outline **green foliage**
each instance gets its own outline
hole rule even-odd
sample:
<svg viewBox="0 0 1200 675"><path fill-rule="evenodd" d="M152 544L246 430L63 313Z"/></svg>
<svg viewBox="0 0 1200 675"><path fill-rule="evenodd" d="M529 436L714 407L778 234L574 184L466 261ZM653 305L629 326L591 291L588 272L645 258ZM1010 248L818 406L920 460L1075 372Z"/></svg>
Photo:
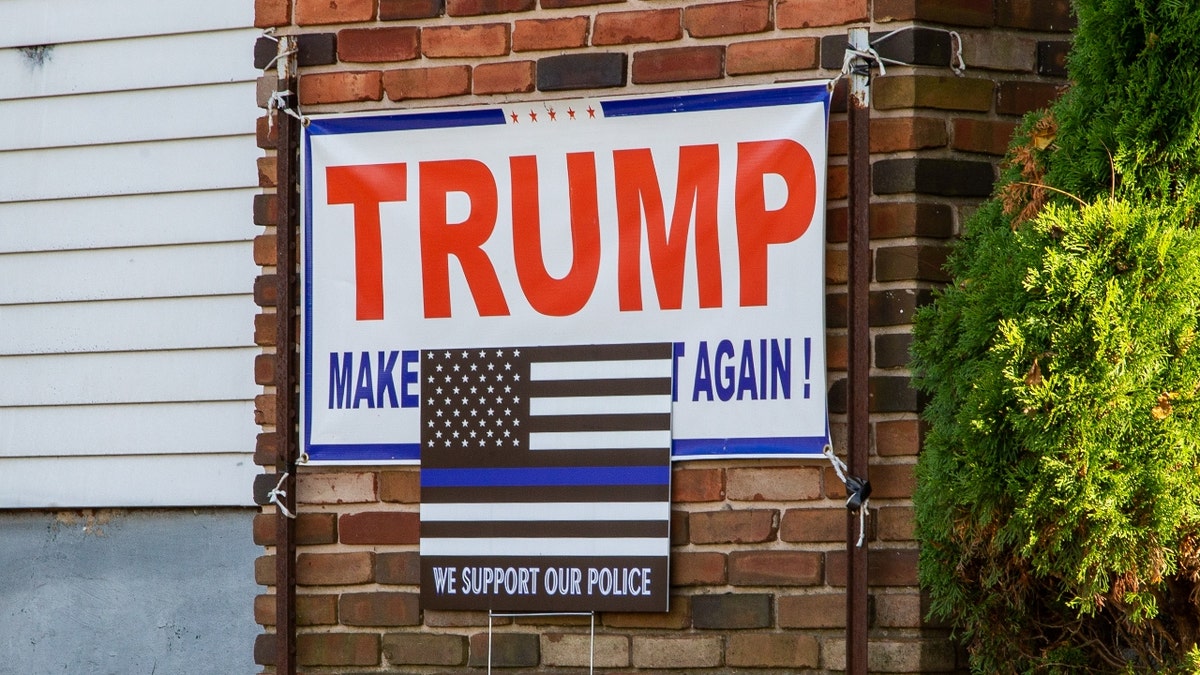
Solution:
<svg viewBox="0 0 1200 675"><path fill-rule="evenodd" d="M1075 0L1074 5L1079 22L1068 64L1073 85L1054 110L1062 131L1057 141L1061 155L1071 160L1057 162L1047 181L1059 188L1086 198L1108 192L1114 169L1134 190L1166 196L1200 178L1200 8L1193 0Z"/></svg>
<svg viewBox="0 0 1200 675"><path fill-rule="evenodd" d="M948 265L953 281L917 318L912 363L917 386L931 394L925 415L930 427L918 467L917 534L922 543L921 580L931 590L933 613L950 618L971 649L972 667L979 672L1199 672L1200 625L1200 68L1200 4L1165 0L1082 0L1076 4L1080 22L1070 63L1075 86L1049 113L1031 116L1017 135L995 197L971 217Z"/></svg>

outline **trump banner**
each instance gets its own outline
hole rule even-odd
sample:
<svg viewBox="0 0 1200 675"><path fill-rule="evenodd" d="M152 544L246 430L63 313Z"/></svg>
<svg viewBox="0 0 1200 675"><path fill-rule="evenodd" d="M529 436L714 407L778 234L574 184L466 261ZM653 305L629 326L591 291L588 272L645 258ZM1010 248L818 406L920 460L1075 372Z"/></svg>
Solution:
<svg viewBox="0 0 1200 675"><path fill-rule="evenodd" d="M422 550L436 551L443 582L502 590L509 583L546 593L548 567L539 561L556 550L593 551L595 562L564 571L566 588L586 594L591 572L613 585L664 592L669 461L723 457L819 457L828 441L825 368L824 261L828 91L825 81L614 98L542 101L308 118L303 135L301 448L309 462L350 464L423 463ZM576 504L555 522L538 506L504 515L502 525L460 516L474 499L499 505L518 493L529 503ZM501 549L509 559L467 579L457 559L465 541L472 554ZM526 519L550 533L517 552L504 528ZM614 565L629 547L651 554L644 565Z"/></svg>

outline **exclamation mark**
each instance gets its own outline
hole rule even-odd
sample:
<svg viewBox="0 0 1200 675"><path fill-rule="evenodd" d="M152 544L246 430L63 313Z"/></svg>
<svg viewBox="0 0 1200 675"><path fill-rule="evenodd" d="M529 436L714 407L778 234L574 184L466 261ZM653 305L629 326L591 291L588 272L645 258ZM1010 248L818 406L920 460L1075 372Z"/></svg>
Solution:
<svg viewBox="0 0 1200 675"><path fill-rule="evenodd" d="M811 387L811 336L804 338L804 368L805 376L804 391L803 395L805 399L809 399Z"/></svg>

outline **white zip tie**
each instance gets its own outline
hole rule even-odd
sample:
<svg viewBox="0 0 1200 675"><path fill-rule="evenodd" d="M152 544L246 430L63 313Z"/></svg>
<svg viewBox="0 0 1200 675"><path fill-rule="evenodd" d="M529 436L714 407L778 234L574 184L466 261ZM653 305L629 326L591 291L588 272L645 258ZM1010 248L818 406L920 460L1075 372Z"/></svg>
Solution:
<svg viewBox="0 0 1200 675"><path fill-rule="evenodd" d="M267 71L271 69L279 60L288 56L298 53L298 48L293 47L293 48L277 53L261 70ZM278 40L278 38L271 38Z"/></svg>
<svg viewBox="0 0 1200 675"><path fill-rule="evenodd" d="M274 91L267 101L268 117L268 132L273 128L276 111L281 111L304 123L305 121L304 117L295 110L287 106L287 102L286 98L293 93L290 90Z"/></svg>
<svg viewBox="0 0 1200 675"><path fill-rule="evenodd" d="M269 503L274 504L283 516L291 519L295 519L296 515L289 511L280 498L286 497L287 492L281 489L285 480L289 477L289 472L285 472L281 476L275 488L267 493Z"/></svg>
<svg viewBox="0 0 1200 675"><path fill-rule="evenodd" d="M850 508L850 501L856 496L850 491L847 477L848 467L845 462L835 455L831 446L827 444L822 452L830 461L839 479L847 489L847 508ZM869 496L860 504L859 511L860 522L859 527L860 532L856 547L861 548L865 542L866 526L866 520L869 514Z"/></svg>

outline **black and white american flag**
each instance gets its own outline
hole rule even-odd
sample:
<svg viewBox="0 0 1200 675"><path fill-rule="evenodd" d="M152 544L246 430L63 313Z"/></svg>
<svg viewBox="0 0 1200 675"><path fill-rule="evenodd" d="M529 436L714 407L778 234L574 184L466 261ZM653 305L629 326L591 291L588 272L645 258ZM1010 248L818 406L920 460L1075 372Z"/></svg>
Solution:
<svg viewBox="0 0 1200 675"><path fill-rule="evenodd" d="M651 560L664 571L669 550L672 362L671 343L431 350L421 354L421 567L433 564L552 564L557 557L592 564Z"/></svg>

